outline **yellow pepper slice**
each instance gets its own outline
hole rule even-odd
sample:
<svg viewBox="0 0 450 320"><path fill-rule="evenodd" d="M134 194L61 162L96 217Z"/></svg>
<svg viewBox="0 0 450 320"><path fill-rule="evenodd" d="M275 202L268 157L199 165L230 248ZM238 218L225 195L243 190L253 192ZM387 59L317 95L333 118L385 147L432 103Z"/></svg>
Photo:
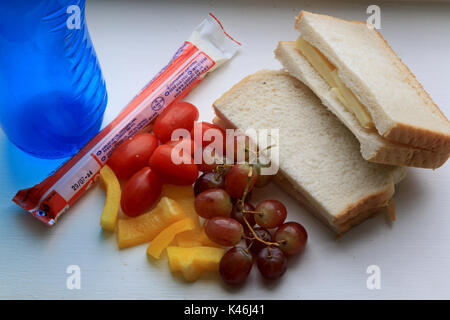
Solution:
<svg viewBox="0 0 450 320"><path fill-rule="evenodd" d="M178 248L176 247L167 247L167 253L169 257L169 264L172 273L176 272L180 272L185 280L189 282L194 282L200 277L202 272L194 265L189 252L181 252L173 254L173 250L168 250L171 248Z"/></svg>
<svg viewBox="0 0 450 320"><path fill-rule="evenodd" d="M200 224L199 217L195 210L195 198L193 189L193 185L185 186L180 186L165 184L162 189L162 196L167 197L176 201L182 206L187 216L192 218L196 229L200 229Z"/></svg>
<svg viewBox="0 0 450 320"><path fill-rule="evenodd" d="M120 184L115 174L111 168L106 164L100 171L100 180L101 186L106 190L106 196L105 203L100 220L100 225L104 231L105 230L113 232L115 228L118 216L120 204L121 192Z"/></svg>
<svg viewBox="0 0 450 320"><path fill-rule="evenodd" d="M193 232L190 233L184 232L176 237L178 247L195 247L199 246L214 247L219 247L221 246L209 239L209 238L206 234L204 225L202 226L200 230L196 231L195 233ZM183 235L183 237L180 236Z"/></svg>
<svg viewBox="0 0 450 320"><path fill-rule="evenodd" d="M220 245L216 243L209 239L209 238L206 234L205 230L205 226L203 226L200 231L198 240L199 240L202 246L213 247L221 247Z"/></svg>
<svg viewBox="0 0 450 320"><path fill-rule="evenodd" d="M202 246L202 244L200 241L200 230L192 230L189 232L183 232L183 233L176 236L175 241L176 245L180 247L186 247L186 248Z"/></svg>
<svg viewBox="0 0 450 320"><path fill-rule="evenodd" d="M200 222L199 217L195 209L195 197L192 185L188 186L179 186L167 184L162 187L162 196L165 196L175 200L182 206L187 216L191 218L195 226L192 230L189 230L178 234L175 238L175 240L178 245L182 244L187 247L197 246L201 246L203 244L193 239L199 238L200 232Z"/></svg>
<svg viewBox="0 0 450 320"><path fill-rule="evenodd" d="M187 248L169 246L167 249L168 260L170 269L172 273L177 272L181 272L185 280L191 282L198 279L204 271L218 271L219 267L220 261L225 252L224 248L208 247L203 246Z"/></svg>
<svg viewBox="0 0 450 320"><path fill-rule="evenodd" d="M137 217L128 219L119 219L117 225L117 239L119 248L129 247L151 241L163 230L175 222L186 218L186 215L182 207L175 201L166 197L162 197L156 207L152 210Z"/></svg>
<svg viewBox="0 0 450 320"><path fill-rule="evenodd" d="M155 259L159 259L161 254L164 249L168 247L178 233L188 230L191 230L195 228L194 224L191 218L185 218L174 223L169 226L162 231L152 240L147 249L147 254L155 258Z"/></svg>

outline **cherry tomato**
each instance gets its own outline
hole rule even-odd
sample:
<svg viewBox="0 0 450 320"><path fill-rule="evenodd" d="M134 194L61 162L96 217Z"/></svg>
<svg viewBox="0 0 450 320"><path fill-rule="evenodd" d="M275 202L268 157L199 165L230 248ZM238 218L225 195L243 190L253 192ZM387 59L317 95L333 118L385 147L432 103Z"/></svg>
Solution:
<svg viewBox="0 0 450 320"><path fill-rule="evenodd" d="M190 133L191 133L191 139L192 139L197 142L201 140L202 144L203 149L204 148L214 141L215 141L215 137L211 138L211 140L205 140L204 137L206 131L210 129L214 129L219 130L217 134L221 134L223 138L223 148L225 151L226 145L226 132L220 127L214 124L213 124L206 122L198 122L200 123L195 123ZM201 134L201 137L196 137L196 134Z"/></svg>
<svg viewBox="0 0 450 320"><path fill-rule="evenodd" d="M116 148L107 162L108 166L110 166L119 179L128 179L135 173L148 164L148 161L151 155L158 145L158 142L156 136L150 133L140 133L126 140Z"/></svg>
<svg viewBox="0 0 450 320"><path fill-rule="evenodd" d="M226 134L224 130L217 125L206 122L202 122L198 123L195 123L193 128L191 131L191 138L197 143L203 147L196 150L201 153L201 159L201 163L198 163L199 170L203 172L208 172L213 170L217 165L216 161L223 158L225 156L226 144ZM223 140L222 141L222 149L218 150L212 154L213 158L217 160L210 164L206 164L203 154L204 151L207 146L215 141L215 135L221 135ZM206 140L205 133L210 129L219 130L215 132L208 132L208 134L211 134L211 140ZM225 161L218 161L218 163L222 163ZM200 159L198 155L196 159ZM210 154L212 152L207 152Z"/></svg>
<svg viewBox="0 0 450 320"><path fill-rule="evenodd" d="M153 127L153 131L161 142L164 143L171 140L171 136L173 131L177 129L185 129L189 131L193 128L194 122L198 119L199 115L198 109L193 105L187 102L175 102L164 110L157 118L155 122Z"/></svg>
<svg viewBox="0 0 450 320"><path fill-rule="evenodd" d="M165 143L165 145L169 145L174 147L177 146L180 150L182 149L187 151L189 150L191 155L193 156L195 152L196 149L197 151L197 146L194 141L190 139L185 138L177 141L175 140L171 140Z"/></svg>
<svg viewBox="0 0 450 320"><path fill-rule="evenodd" d="M148 167L144 167L133 175L126 183L122 191L121 200L121 206L122 210L127 216L134 217L143 213L151 207L161 195L162 185L162 180Z"/></svg>
<svg viewBox="0 0 450 320"><path fill-rule="evenodd" d="M198 176L198 169L191 155L180 152L177 156L176 151L173 153L174 147L169 145L159 145L149 159L149 165L152 169L165 183L177 185L189 185L195 182ZM171 156L178 157L179 163L174 163Z"/></svg>

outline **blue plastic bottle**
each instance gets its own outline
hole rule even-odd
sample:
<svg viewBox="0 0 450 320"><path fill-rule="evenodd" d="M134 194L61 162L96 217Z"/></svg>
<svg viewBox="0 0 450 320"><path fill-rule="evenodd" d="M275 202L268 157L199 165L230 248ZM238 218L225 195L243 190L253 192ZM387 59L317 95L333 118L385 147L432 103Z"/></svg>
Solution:
<svg viewBox="0 0 450 320"><path fill-rule="evenodd" d="M43 158L60 158L72 155L99 131L107 101L106 88L85 21L85 0L0 0L0 123L8 138L19 148L33 155Z"/></svg>

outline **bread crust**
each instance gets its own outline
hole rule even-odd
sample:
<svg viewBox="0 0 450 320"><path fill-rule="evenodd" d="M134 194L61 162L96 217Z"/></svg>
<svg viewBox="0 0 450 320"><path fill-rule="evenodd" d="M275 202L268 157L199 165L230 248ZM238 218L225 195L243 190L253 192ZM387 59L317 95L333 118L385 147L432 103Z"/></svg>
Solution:
<svg viewBox="0 0 450 320"><path fill-rule="evenodd" d="M427 129L400 122L393 123L388 129L381 133L383 137L389 140L432 151L442 154L450 154L450 134L447 132L436 131L431 128ZM439 114L450 127L450 123L444 114L434 102L418 80L408 67L404 63L378 31L374 28L371 28L375 33L383 42L386 49L390 51L401 69L407 75L406 80L422 99L431 112ZM353 23L369 25L366 21L351 21L339 18L321 14L317 14L302 10L296 18L294 26L299 31L299 24L304 15L313 15L320 16L335 20Z"/></svg>
<svg viewBox="0 0 450 320"><path fill-rule="evenodd" d="M434 169L439 167L445 163L450 155L449 153L440 153L386 140L378 134L376 130L368 130L362 128L356 119L352 121L345 121L334 108L346 109L336 98L331 101L329 97L324 97L323 93L309 84L306 78L306 74L298 75L287 67L284 55L288 55L288 53L283 53L286 47L295 48L295 42L289 41L280 41L275 51L275 55L290 73L295 77L309 86L312 91L317 95L325 106L331 111L351 130L361 143L361 152L365 160L372 162L392 165L407 166L425 168L430 168ZM368 135L372 136L372 140L377 140L377 149L370 152L363 152L367 149L373 149L367 139L361 137L357 132L364 132ZM303 57L310 67L309 72L314 72L318 78L323 79L314 69L300 51L295 49L299 56ZM329 87L324 80L323 84Z"/></svg>
<svg viewBox="0 0 450 320"><path fill-rule="evenodd" d="M280 169L274 180L282 189L298 201L305 209L313 214L328 225L335 233L342 234L363 221L379 212L382 208L387 206L394 193L394 181L383 190L365 197L361 198L358 202L351 204L341 212L334 217L321 210L320 207L311 200L303 193L299 190L300 186L295 186L286 178ZM234 86L213 103L213 107L216 117L213 122L224 129L236 129L236 126L225 117L215 105L219 104L234 87L248 81L252 75L246 77Z"/></svg>
<svg viewBox="0 0 450 320"><path fill-rule="evenodd" d="M352 210L347 210L342 212L339 221L336 219L331 223L325 219L323 214L306 199L303 194L294 188L286 179L283 175L284 174L278 173L274 180L276 184L292 197L298 201L306 210L323 222L325 222L330 229L339 235L342 235L353 227L358 225L366 220L382 211L387 205L370 207L367 206L367 202L363 199L353 206ZM376 197L384 198L389 193L389 189L376 195Z"/></svg>
<svg viewBox="0 0 450 320"><path fill-rule="evenodd" d="M421 128L414 127L407 124L397 123L398 124L382 135L387 139L410 145L422 147L436 152L449 153L450 151L450 136L441 132L437 132ZM439 113L442 118L450 125L449 121L445 115L435 103L429 94L408 67L395 52L388 43L376 29L373 29L378 37L384 42L385 46L393 55L398 60L399 64L406 72L409 76L407 79L408 83L413 87L422 98L431 111L435 111Z"/></svg>
<svg viewBox="0 0 450 320"><path fill-rule="evenodd" d="M367 161L384 164L393 165L415 167L419 168L434 169L441 167L449 158L449 154L438 153L427 150L422 150L415 148L407 148L395 149L386 147L384 148L379 148L376 153L373 153L370 157L366 158Z"/></svg>

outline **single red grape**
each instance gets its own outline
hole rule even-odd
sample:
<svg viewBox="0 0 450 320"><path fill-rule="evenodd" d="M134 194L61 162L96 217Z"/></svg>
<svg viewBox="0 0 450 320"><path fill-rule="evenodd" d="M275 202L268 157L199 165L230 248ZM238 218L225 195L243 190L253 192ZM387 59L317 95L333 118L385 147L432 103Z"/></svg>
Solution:
<svg viewBox="0 0 450 320"><path fill-rule="evenodd" d="M224 246L233 246L240 242L242 238L243 232L243 227L240 223L235 220L231 218L219 217L214 217L214 218L207 220L205 226L205 232L209 239L218 244Z"/></svg>
<svg viewBox="0 0 450 320"><path fill-rule="evenodd" d="M266 174L262 175L261 172L261 168L263 167L267 167L270 165L264 165L258 162L259 163L254 164L254 168L256 169L258 175L257 180L255 184L255 187L262 188L260 187L264 187L267 185L272 181L273 175L268 175Z"/></svg>
<svg viewBox="0 0 450 320"><path fill-rule="evenodd" d="M259 214L255 214L255 219L256 223L262 227L269 229L275 228L281 225L285 220L287 216L287 211L284 205L280 201L274 200L265 200L258 204L255 210Z"/></svg>
<svg viewBox="0 0 450 320"><path fill-rule="evenodd" d="M279 248L288 256L296 254L304 250L307 240L307 233L305 229L301 224L294 222L287 222L280 226L277 230L274 236L274 241L279 243Z"/></svg>
<svg viewBox="0 0 450 320"><path fill-rule="evenodd" d="M250 171L251 173L250 183L247 191L250 192L253 188L257 179L257 174L256 170L252 168L249 164L236 164L231 168L226 177L225 182L225 188L226 190L232 198L241 198L243 195L248 182Z"/></svg>
<svg viewBox="0 0 450 320"><path fill-rule="evenodd" d="M206 172L201 175L196 181L194 185L194 192L195 196L196 196L202 192L209 189L218 188L223 189L225 185L223 176L217 173L211 172Z"/></svg>
<svg viewBox="0 0 450 320"><path fill-rule="evenodd" d="M273 280L278 278L282 276L285 272L287 267L287 259L283 251L276 247L266 247L259 252L257 256L257 265L259 270L261 274L264 278Z"/></svg>
<svg viewBox="0 0 450 320"><path fill-rule="evenodd" d="M251 247L250 248L249 250L253 253L257 254L260 250L266 247L266 244L263 243L255 238L253 234L250 229L245 229L244 234L246 238L246 244ZM259 238L265 241L266 242L272 242L272 236L269 231L261 227L254 227L253 230ZM250 245L253 241L253 244L250 246Z"/></svg>
<svg viewBox="0 0 450 320"><path fill-rule="evenodd" d="M229 217L233 207L230 196L228 195L226 191L222 189L215 188L213 189L209 189L197 195L195 199L195 208L198 215L206 219L212 218L218 216Z"/></svg>
<svg viewBox="0 0 450 320"><path fill-rule="evenodd" d="M254 214L250 213L246 213L244 216L243 210L250 211L254 211L255 207L247 201L243 206L241 202L242 201L237 201L234 205L230 217L236 220L243 225L244 228L248 228L248 227L243 218L245 216L246 219L252 228L255 224Z"/></svg>
<svg viewBox="0 0 450 320"><path fill-rule="evenodd" d="M238 285L243 283L247 278L252 268L253 263L253 259L252 255L243 248L239 247L233 247L227 251L221 259L219 267L219 272L223 280L227 283L233 285Z"/></svg>

